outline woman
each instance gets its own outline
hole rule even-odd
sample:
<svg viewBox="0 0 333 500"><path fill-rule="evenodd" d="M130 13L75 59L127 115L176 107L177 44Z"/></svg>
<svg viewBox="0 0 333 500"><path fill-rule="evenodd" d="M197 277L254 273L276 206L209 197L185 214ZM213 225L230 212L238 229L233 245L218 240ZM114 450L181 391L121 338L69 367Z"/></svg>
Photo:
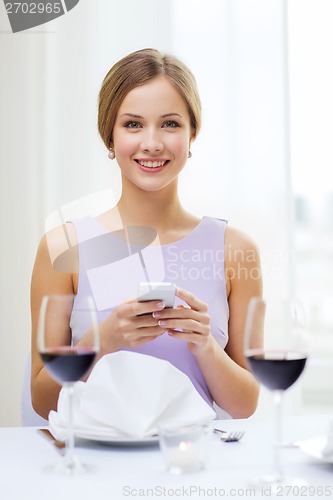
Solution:
<svg viewBox="0 0 333 500"><path fill-rule="evenodd" d="M99 131L112 159L116 158L121 170L122 193L117 206L96 218L87 218L70 222L42 239L37 255L32 280L32 399L35 410L46 419L50 410L56 408L60 387L50 378L39 357L36 347L37 319L42 296L48 294L75 294L77 303L87 293L94 295L99 311L101 342L100 356L123 349L133 350L168 360L190 377L197 390L209 404L215 403L235 418L248 417L256 408L259 389L254 377L247 369L243 351L243 331L249 297L262 294L260 266L257 248L246 235L226 225L225 221L206 217L200 219L183 209L178 194L178 177L191 154L190 148L200 129L201 107L195 80L188 68L177 59L152 49L135 51L114 65L104 79L99 96ZM124 228L150 228L156 232L156 238L140 253L140 259L121 258L107 266L92 270L85 267L84 242L105 234L116 235ZM161 301L139 302L136 298L126 299L126 292L138 284L139 270L127 266L139 266L138 261L152 282L163 268L163 280L176 282L177 287L175 308L165 308ZM52 256L66 250L62 245L64 230L73 245L79 248L79 268L70 273L60 272L52 262ZM115 303L103 289L110 281L109 271L112 275L113 291L116 276L119 284L125 280L129 286ZM84 330L73 333L75 343L84 346L87 335Z"/></svg>

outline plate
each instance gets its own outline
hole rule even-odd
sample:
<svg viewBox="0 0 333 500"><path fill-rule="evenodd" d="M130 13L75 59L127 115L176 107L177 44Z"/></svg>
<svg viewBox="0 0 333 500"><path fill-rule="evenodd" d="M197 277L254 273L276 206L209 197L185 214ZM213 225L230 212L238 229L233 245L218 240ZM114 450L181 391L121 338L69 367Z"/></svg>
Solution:
<svg viewBox="0 0 333 500"><path fill-rule="evenodd" d="M75 437L81 439L99 442L99 443L111 446L126 447L145 447L158 445L159 441L158 435L148 436L144 438L135 438L131 437L117 436L99 433L95 433L84 430L75 431Z"/></svg>
<svg viewBox="0 0 333 500"><path fill-rule="evenodd" d="M321 436L316 438L301 442L300 444L300 448L302 452L311 457L324 462L333 464L333 454L328 456L324 456L322 452L325 446L327 440L326 436Z"/></svg>

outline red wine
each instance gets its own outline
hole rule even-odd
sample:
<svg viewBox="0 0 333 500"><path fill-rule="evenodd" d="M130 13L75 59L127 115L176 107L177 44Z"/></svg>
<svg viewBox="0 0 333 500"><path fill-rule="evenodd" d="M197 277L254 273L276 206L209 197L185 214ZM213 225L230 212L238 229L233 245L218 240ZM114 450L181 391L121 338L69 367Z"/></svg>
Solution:
<svg viewBox="0 0 333 500"><path fill-rule="evenodd" d="M72 382L80 380L91 366L97 353L93 349L89 348L73 347L69 346L65 347L66 346L58 348L49 348L40 353L42 359L48 371L53 378L61 384L65 382Z"/></svg>
<svg viewBox="0 0 333 500"><path fill-rule="evenodd" d="M265 386L271 390L285 390L295 383L301 374L305 366L306 360L304 353L296 352L271 351L256 353L247 357L251 370L256 378Z"/></svg>

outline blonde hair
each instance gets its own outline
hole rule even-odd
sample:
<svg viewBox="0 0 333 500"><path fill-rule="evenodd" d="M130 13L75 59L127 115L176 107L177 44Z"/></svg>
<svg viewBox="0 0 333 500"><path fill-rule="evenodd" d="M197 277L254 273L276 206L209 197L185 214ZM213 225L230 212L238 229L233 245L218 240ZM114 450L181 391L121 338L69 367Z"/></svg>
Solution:
<svg viewBox="0 0 333 500"><path fill-rule="evenodd" d="M117 114L122 102L128 93L135 88L144 84L161 75L165 75L175 87L183 99L189 111L191 127L193 131L193 138L197 137L201 124L201 104L196 82L195 78L187 66L175 57L167 54L162 54L158 51L154 49L149 48L136 51L123 58L112 67L104 78L99 95L98 128L101 138L108 149L112 142L112 134Z"/></svg>

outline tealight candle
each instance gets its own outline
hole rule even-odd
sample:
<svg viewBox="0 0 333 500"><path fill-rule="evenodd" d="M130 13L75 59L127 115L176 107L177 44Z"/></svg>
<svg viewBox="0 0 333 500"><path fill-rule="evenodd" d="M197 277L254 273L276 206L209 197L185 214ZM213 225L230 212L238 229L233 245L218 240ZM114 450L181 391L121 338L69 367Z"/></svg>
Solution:
<svg viewBox="0 0 333 500"><path fill-rule="evenodd" d="M181 472L182 471L190 470L191 471L200 469L201 467L199 458L191 442L181 441L178 447L172 448L169 453L169 468L175 469L179 468Z"/></svg>
<svg viewBox="0 0 333 500"><path fill-rule="evenodd" d="M204 468L207 451L207 447L211 433L211 429L205 425L192 426L180 428L176 428L165 427L159 429L160 444L161 450L165 460L168 471L174 473L192 472L200 470Z"/></svg>

